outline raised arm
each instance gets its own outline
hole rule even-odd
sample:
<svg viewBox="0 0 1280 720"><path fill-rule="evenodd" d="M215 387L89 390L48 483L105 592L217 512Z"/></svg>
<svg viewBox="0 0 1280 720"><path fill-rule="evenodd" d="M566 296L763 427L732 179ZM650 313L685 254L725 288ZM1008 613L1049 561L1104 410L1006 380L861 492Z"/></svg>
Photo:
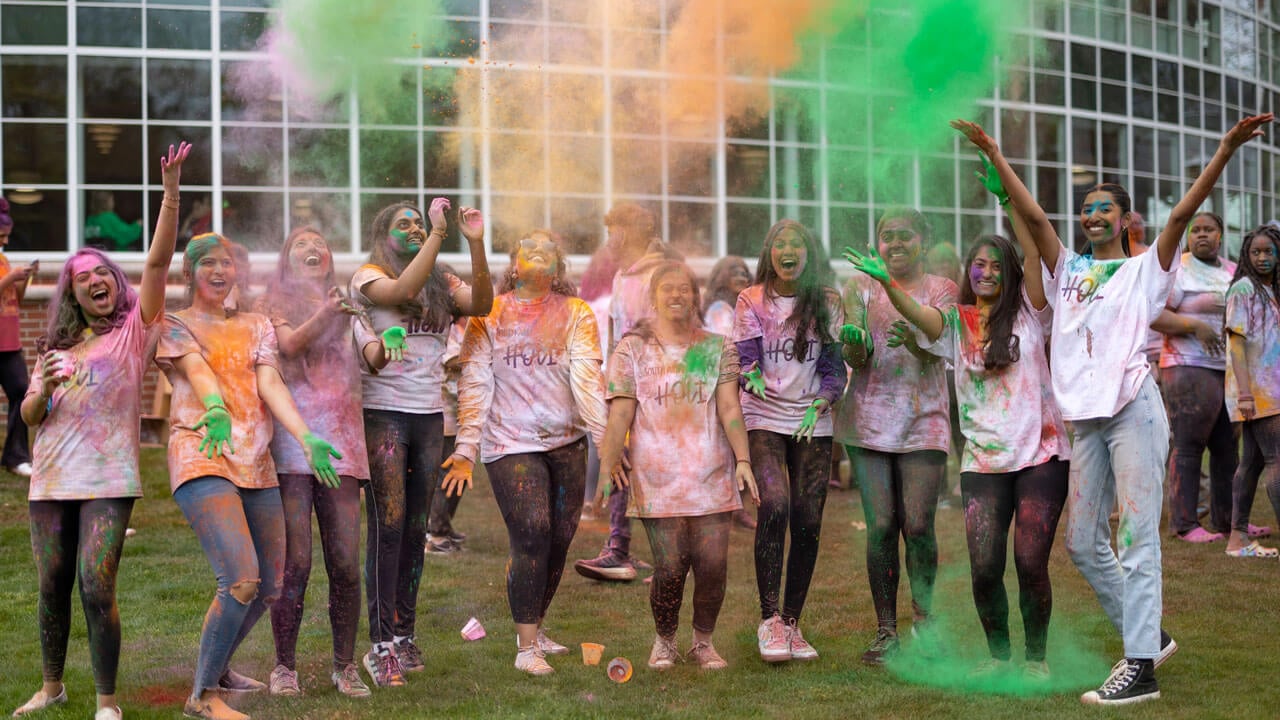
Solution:
<svg viewBox="0 0 1280 720"><path fill-rule="evenodd" d="M470 288L461 289L453 297L455 304L462 315L485 316L491 311L493 299L493 286L491 281L483 242L484 234L484 220L479 210L463 206L459 211L459 230L468 243L471 257L473 281Z"/></svg>
<svg viewBox="0 0 1280 720"><path fill-rule="evenodd" d="M404 271L396 278L380 278L367 283L359 289L370 301L381 306L398 306L412 300L421 291L434 269L437 257L446 234L447 224L444 212L450 208L449 199L438 197L432 200L428 210L428 216L431 226L430 232ZM393 221L391 232L409 234L413 229L413 220L401 216ZM374 242L385 242L386 238L370 238Z"/></svg>
<svg viewBox="0 0 1280 720"><path fill-rule="evenodd" d="M148 325L163 312L165 303L165 290L169 266L175 249L177 234L181 167L193 146L181 141L175 151L174 145L169 146L167 156L160 158L164 191L160 212L141 278L139 297L141 319Z"/></svg>
<svg viewBox="0 0 1280 720"><path fill-rule="evenodd" d="M909 322L919 328L931 342L936 341L945 328L944 319L941 312L935 308L921 305L895 282L890 276L886 266L874 247L869 247L866 256L851 248L845 247L844 256L856 269L869 275L884 287L892 304Z"/></svg>
<svg viewBox="0 0 1280 720"><path fill-rule="evenodd" d="M1273 112L1260 115L1246 117L1225 133L1214 156L1204 168L1184 197L1176 204L1158 238L1156 246L1161 266L1166 270L1170 269L1178 251L1179 244L1188 224L1205 200L1218 180L1227 163L1238 148L1250 140L1263 135L1262 127L1274 119Z"/></svg>

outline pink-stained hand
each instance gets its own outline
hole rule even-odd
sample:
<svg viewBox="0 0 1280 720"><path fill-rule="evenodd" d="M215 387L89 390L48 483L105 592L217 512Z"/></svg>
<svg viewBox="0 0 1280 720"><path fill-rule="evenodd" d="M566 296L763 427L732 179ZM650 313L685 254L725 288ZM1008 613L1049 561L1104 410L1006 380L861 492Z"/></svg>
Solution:
<svg viewBox="0 0 1280 720"><path fill-rule="evenodd" d="M749 462L737 462L735 469L735 476L739 493L747 489L754 503L758 506L760 505L760 498L756 481Z"/></svg>
<svg viewBox="0 0 1280 720"><path fill-rule="evenodd" d="M483 242L485 228L483 216L478 209L463 206L459 210L460 231L469 244L474 245Z"/></svg>
<svg viewBox="0 0 1280 720"><path fill-rule="evenodd" d="M43 386L43 394L47 397L51 397L56 388L73 377L75 370L75 361L63 351L52 350L45 353L40 360L40 375Z"/></svg>
<svg viewBox="0 0 1280 720"><path fill-rule="evenodd" d="M461 455L455 453L445 460L441 467L448 470L441 483L441 489L445 491L446 497L457 496L461 497L464 491L472 489L473 483L474 462Z"/></svg>
<svg viewBox="0 0 1280 720"><path fill-rule="evenodd" d="M843 257L858 270L868 275L886 287L892 282L885 263L874 246L869 246L866 255L862 254L850 247L844 248Z"/></svg>
<svg viewBox="0 0 1280 720"><path fill-rule="evenodd" d="M435 197L431 202L428 209L428 218L430 222L432 231L436 231L443 232L447 231L447 221L445 213L451 208L451 203L447 198L439 197Z"/></svg>
<svg viewBox="0 0 1280 720"><path fill-rule="evenodd" d="M181 141L176 149L173 145L169 146L167 156L162 156L160 162L161 166L164 190L166 195L176 195L179 190L181 168L193 147L189 142Z"/></svg>
<svg viewBox="0 0 1280 720"><path fill-rule="evenodd" d="M954 119L949 123L952 128L962 133L968 141L975 145L980 151L989 156L999 151L998 147L993 139L978 124L962 119Z"/></svg>
<svg viewBox="0 0 1280 720"><path fill-rule="evenodd" d="M1244 118L1224 134L1220 144L1233 152L1251 139L1262 137L1264 133L1262 127L1274 120L1274 113L1263 114Z"/></svg>

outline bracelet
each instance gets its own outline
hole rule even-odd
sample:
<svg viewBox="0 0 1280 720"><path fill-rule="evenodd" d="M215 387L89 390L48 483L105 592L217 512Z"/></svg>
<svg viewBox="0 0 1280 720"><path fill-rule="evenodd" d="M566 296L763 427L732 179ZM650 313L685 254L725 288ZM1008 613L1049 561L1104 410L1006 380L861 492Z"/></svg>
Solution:
<svg viewBox="0 0 1280 720"><path fill-rule="evenodd" d="M161 202L161 207L164 208L174 210L179 210L179 204L175 201L171 201L167 198Z"/></svg>
<svg viewBox="0 0 1280 720"><path fill-rule="evenodd" d="M750 460L740 459L735 462L738 464L745 464L743 463L750 465Z"/></svg>
<svg viewBox="0 0 1280 720"><path fill-rule="evenodd" d="M1008 205L1010 201L1010 197L1007 195L1002 196L997 196L998 204L1003 207Z"/></svg>

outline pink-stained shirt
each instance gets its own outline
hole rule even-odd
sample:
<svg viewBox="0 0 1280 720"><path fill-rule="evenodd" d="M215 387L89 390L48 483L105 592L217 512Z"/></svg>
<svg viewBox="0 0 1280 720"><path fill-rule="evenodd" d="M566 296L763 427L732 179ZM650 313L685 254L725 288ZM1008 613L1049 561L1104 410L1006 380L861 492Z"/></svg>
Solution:
<svg viewBox="0 0 1280 720"><path fill-rule="evenodd" d="M1181 256L1180 267L1167 301L1167 307L1178 314L1204 321L1216 330L1222 327L1225 313L1227 291L1236 268L1236 264L1223 258L1216 266L1199 260L1188 251ZM1226 368L1225 355L1211 356L1194 334L1163 336L1159 367L1190 366L1222 371Z"/></svg>
<svg viewBox="0 0 1280 720"><path fill-rule="evenodd" d="M704 328L710 332L732 338L734 337L735 318L735 307L723 300L715 300L704 312Z"/></svg>
<svg viewBox="0 0 1280 720"><path fill-rule="evenodd" d="M742 506L734 479L735 458L717 414L716 389L722 383L738 383L739 368L736 347L725 337L699 331L690 346L663 346L656 340L647 341L634 334L622 339L610 360L607 398L628 397L638 402L630 432L629 515L650 518L706 515L738 509Z"/></svg>
<svg viewBox="0 0 1280 720"><path fill-rule="evenodd" d="M834 436L839 443L881 452L900 453L927 450L950 451L949 393L943 360L928 355L920 359L904 346L888 347L887 342L890 326L902 317L893 306L884 288L870 276L855 272L846 285L844 292L844 322L859 325L870 332L873 351L865 366L853 369L843 398L836 408ZM942 307L957 302L958 289L953 281L927 273L911 296L921 304Z"/></svg>
<svg viewBox="0 0 1280 720"><path fill-rule="evenodd" d="M610 356L622 337L640 321L655 316L651 301L649 283L653 270L665 260L663 253L655 252L644 255L630 267L617 273L614 278L609 308L611 329L608 342Z"/></svg>
<svg viewBox="0 0 1280 720"><path fill-rule="evenodd" d="M427 326L422 318L405 316L399 308L375 305L362 291L370 282L390 277L378 266L364 265L352 276L350 295L360 301L373 324L371 329L361 324L356 331L360 348L370 342L379 342L381 334L393 325L403 327L407 331L404 361L390 362L375 374L362 362L363 408L418 414L430 414L443 412L442 386L444 379L443 359L448 339L449 324L439 327ZM450 297L468 287L461 279L445 272Z"/></svg>
<svg viewBox="0 0 1280 720"><path fill-rule="evenodd" d="M1253 396L1255 407L1254 419L1280 414L1280 311L1270 290L1256 286L1251 278L1244 277L1231 285L1227 295L1226 318L1226 331L1243 338L1246 358L1248 362L1249 393ZM1238 410L1239 390L1233 364L1228 353L1225 381L1225 399L1228 412L1234 423L1245 420Z"/></svg>
<svg viewBox="0 0 1280 720"><path fill-rule="evenodd" d="M1050 364L1055 396L1065 420L1072 421L1113 417L1135 398L1150 370L1144 350L1148 328L1164 308L1178 267L1175 262L1168 272L1161 267L1158 252L1147 252L1133 259L1096 260L1062 248L1055 268L1045 267L1044 288L1047 300L1054 309Z"/></svg>
<svg viewBox="0 0 1280 720"><path fill-rule="evenodd" d="M323 331L299 355L289 356L280 353L279 368L299 413L313 434L328 441L344 457L330 459L338 475L364 480L370 478L361 404L361 368L364 364L354 337L354 326L361 321L348 316L334 317ZM278 474L312 475L312 471L301 444L275 420L271 451ZM270 318L274 328L291 325L286 318L274 316Z"/></svg>
<svg viewBox="0 0 1280 720"><path fill-rule="evenodd" d="M444 355L441 361L445 364L444 378L442 386L443 432L444 437L455 437L458 433L458 388L461 372L460 364L455 364L451 369L449 365L450 360L458 358L461 352L461 346L468 318L460 318L451 325Z"/></svg>
<svg viewBox="0 0 1280 720"><path fill-rule="evenodd" d="M5 289L0 295L0 352L4 352L21 350L18 287L16 282ZM7 276L11 271L11 266L6 256L0 252L0 277Z"/></svg>
<svg viewBox="0 0 1280 720"><path fill-rule="evenodd" d="M136 420L140 415L142 381L161 327L158 319L148 326L142 322L140 303L135 303L124 324L103 335L90 334L81 342L63 352L75 360L75 375L54 390L51 409L35 432L29 500L75 500L138 497L142 495L139 467L139 428ZM32 375L27 394L39 394L41 387L39 366Z"/></svg>
<svg viewBox="0 0 1280 720"><path fill-rule="evenodd" d="M760 338L764 352L760 362L767 397L762 400L752 392L741 392L741 404L747 430L763 430L789 435L795 432L818 393L822 379L818 372L818 358L822 351L822 341L811 331L804 361L797 359L795 346L795 329L787 324L796 304L796 297L766 296L763 285L752 285L739 294L735 311L734 343ZM845 319L840 296L832 289L826 293L829 316L827 332L834 342ZM819 416L814 432L814 437L830 437L833 433L832 412L825 412Z"/></svg>
<svg viewBox="0 0 1280 720"><path fill-rule="evenodd" d="M1022 302L1011 330L1018 339L1018 359L1002 370L986 370L978 308L972 305L960 306L955 304L940 308L945 321L942 335L931 344L919 331L917 335L922 349L953 362L961 432L966 440L961 461L961 471L979 473L1009 473L1045 463L1055 456L1061 460L1070 460L1070 442L1051 387L1045 345L1052 322L1052 311L1047 307L1037 312L1023 290Z"/></svg>
<svg viewBox="0 0 1280 720"><path fill-rule="evenodd" d="M584 300L553 293L529 302L519 300L512 292L497 296L489 316L471 318L464 338L462 352L463 369L459 385L459 431L454 452L475 461L477 445L481 461L487 463L507 455L546 452L569 444L589 432L598 444L603 438L606 415L599 335L594 315Z"/></svg>
<svg viewBox="0 0 1280 720"><path fill-rule="evenodd" d="M253 313L238 313L228 318L209 316L189 308L167 314L155 359L173 387L170 417L170 434L167 451L171 491L187 481L205 476L223 477L242 489L264 489L278 486L275 466L270 451L273 428L272 418L258 393L256 366L265 365L279 369L277 342L274 330L265 316ZM231 417L234 453L208 458L199 449L206 431L192 429L207 410L184 373L177 370L173 361L192 352L201 355L216 376L224 403Z"/></svg>

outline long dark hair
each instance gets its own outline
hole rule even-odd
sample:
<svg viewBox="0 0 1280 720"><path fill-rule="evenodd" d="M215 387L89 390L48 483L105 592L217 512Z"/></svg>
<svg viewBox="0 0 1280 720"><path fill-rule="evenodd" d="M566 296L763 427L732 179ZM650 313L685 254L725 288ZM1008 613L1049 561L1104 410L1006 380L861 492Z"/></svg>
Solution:
<svg viewBox="0 0 1280 720"><path fill-rule="evenodd" d="M830 317L829 296L832 292L825 283L826 274L822 268L828 266L826 254L813 236L802 223L789 219L783 219L774 224L766 235L757 268L755 283L763 286L766 297L774 295L773 283L777 276L771 257L771 248L777 237L788 229L798 234L806 244L807 256L805 267L797 281L796 304L786 324L795 330L794 345L797 359L802 363L806 360L810 334L817 338L823 347L835 341L829 334Z"/></svg>
<svg viewBox="0 0 1280 720"><path fill-rule="evenodd" d="M1249 313L1252 318L1264 317L1269 307L1274 307L1280 317L1280 272L1274 269L1270 281L1263 277L1254 269L1249 259L1249 253L1251 246L1255 241L1268 240L1273 243L1277 256L1280 256L1280 229L1270 225L1262 225L1246 235L1242 242L1239 259L1232 281L1233 285L1242 278L1248 277L1254 286L1249 303Z"/></svg>
<svg viewBox="0 0 1280 720"><path fill-rule="evenodd" d="M704 313L708 310L710 306L719 301L726 302L731 308L736 304L737 295L729 288L729 283L734 271L740 269L750 276L749 268L741 257L732 255L721 258L712 268L708 277L707 290L702 309Z"/></svg>
<svg viewBox="0 0 1280 720"><path fill-rule="evenodd" d="M425 326L440 331L446 331L457 311L450 294L448 282L440 266L436 263L422 290L412 299L398 306L399 312L423 320ZM400 256L389 249L387 239L393 219L402 210L413 210L427 223L427 217L413 202L401 201L388 206L379 211L372 220L368 237L370 249L369 264L376 266L393 279L398 278L408 265Z"/></svg>
<svg viewBox="0 0 1280 720"><path fill-rule="evenodd" d="M1132 204L1130 195L1124 187L1118 184L1109 182L1095 185L1086 192L1086 196L1091 193L1098 192L1106 192L1112 195L1113 199L1122 211L1122 216L1131 212ZM1130 258L1131 252L1129 234L1127 226L1122 226L1120 237L1121 247L1124 255ZM1090 243L1085 249L1085 255L1092 255L1092 247Z"/></svg>
<svg viewBox="0 0 1280 720"><path fill-rule="evenodd" d="M551 282L550 290L555 293L571 297L577 297L577 291L571 280L567 276L567 258L563 249L562 237L548 229L535 229L523 235L521 239L530 238L539 235L549 238L554 244L556 256L556 273ZM516 267L521 242L517 241L513 246L509 256L509 266L501 278L497 293L502 294L514 291L518 282Z"/></svg>
<svg viewBox="0 0 1280 720"><path fill-rule="evenodd" d="M42 354L49 349L65 350L74 346L83 340L83 331L89 327L95 334L104 335L123 325L138 301L137 293L132 288L124 271L103 252L93 248L84 248L75 253L64 263L58 278L52 301L48 304L47 313L46 332L37 341L37 351ZM115 307L110 315L88 321L74 295L73 265L79 257L91 257L108 268L115 280L117 288Z"/></svg>
<svg viewBox="0 0 1280 720"><path fill-rule="evenodd" d="M281 316L288 320L291 325L296 325L306 320L314 311L314 307L300 301L307 295L302 285L291 273L289 257L292 245L296 239L305 234L314 234L327 241L324 235L315 226L304 225L294 228L288 235L281 248L274 273L269 280L266 292L260 301L260 306L268 316ZM336 285L336 281L331 254L330 254L329 270L323 282L322 292Z"/></svg>
<svg viewBox="0 0 1280 720"><path fill-rule="evenodd" d="M967 254L960 286L959 303L963 305L976 305L977 299L972 287L970 272L977 255L982 248L990 248L998 254L1001 265L1002 282L1000 295L988 316L984 349L984 367L988 370L1001 370L1020 359L1020 339L1013 331L1013 326L1022 304L1023 273L1017 250L1010 241L1000 235L985 235L977 238Z"/></svg>
<svg viewBox="0 0 1280 720"><path fill-rule="evenodd" d="M661 278L674 272L682 273L687 277L692 286L694 314L697 328L700 329L702 324L701 298L696 275L683 261L666 260L657 265L650 274L649 285L649 301L656 305L656 298ZM631 335L636 335L640 337L646 342L656 340L656 331L651 319L647 318L636 323L634 327L622 336L624 338Z"/></svg>

